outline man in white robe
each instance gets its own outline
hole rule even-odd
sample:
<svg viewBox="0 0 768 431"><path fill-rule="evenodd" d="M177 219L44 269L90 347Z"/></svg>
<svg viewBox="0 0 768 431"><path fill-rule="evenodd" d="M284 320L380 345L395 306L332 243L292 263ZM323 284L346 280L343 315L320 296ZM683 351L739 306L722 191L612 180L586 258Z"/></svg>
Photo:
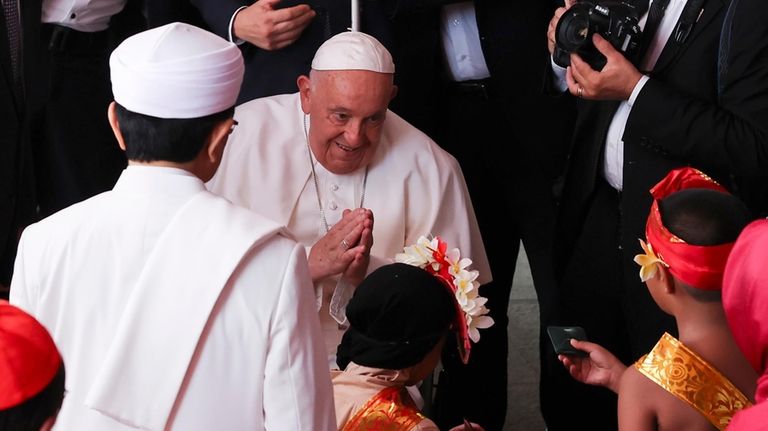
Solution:
<svg viewBox="0 0 768 431"><path fill-rule="evenodd" d="M463 255L472 257L481 285L491 280L491 276L478 227L462 173L456 160L425 135L388 109L388 104L397 92L393 83L394 65L389 52L374 37L358 32L345 32L332 37L319 48L313 60L311 74L298 78L299 93L257 99L238 106L234 115L241 125L231 135L220 169L207 185L209 189L285 225L307 249L311 274L316 286L324 337L332 368L335 353L346 323L344 308L356 285L370 272L393 259L406 246L415 243L420 236L439 235L453 248L459 248Z"/></svg>
<svg viewBox="0 0 768 431"><path fill-rule="evenodd" d="M115 100L109 109L109 121L130 162L113 190L76 204L29 227L22 236L11 289L11 301L35 316L51 331L67 366L67 395L55 426L68 430L335 430L333 401L305 251L275 223L208 192L203 185L216 171L229 134L234 126L233 108L243 76L243 61L237 46L197 27L176 23L134 35L114 50L110 62Z"/></svg>

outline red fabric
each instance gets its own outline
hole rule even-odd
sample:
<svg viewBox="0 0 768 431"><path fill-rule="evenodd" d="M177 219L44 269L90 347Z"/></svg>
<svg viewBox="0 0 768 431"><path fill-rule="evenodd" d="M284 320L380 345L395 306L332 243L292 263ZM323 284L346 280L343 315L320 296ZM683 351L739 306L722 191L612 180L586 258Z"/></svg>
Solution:
<svg viewBox="0 0 768 431"><path fill-rule="evenodd" d="M768 431L768 403L763 403L740 411L736 413L727 427L725 431Z"/></svg>
<svg viewBox="0 0 768 431"><path fill-rule="evenodd" d="M696 188L708 189L728 193L723 187L697 169L686 167L673 170L661 181L653 187L650 191L654 199L646 226L646 238L659 258L668 264L670 272L677 278L692 287L707 290L717 290L721 288L725 263L734 244L730 243L713 246L700 246L688 244L683 240L672 233L663 225L659 209L658 202L671 194L682 190Z"/></svg>
<svg viewBox="0 0 768 431"><path fill-rule="evenodd" d="M20 309L11 305L6 301L0 301L0 410L4 410L20 404L36 395L41 391L53 380L61 365L62 359L52 339L46 329L31 316Z"/></svg>
<svg viewBox="0 0 768 431"><path fill-rule="evenodd" d="M727 193L728 191L711 178L699 170L691 167L684 167L672 170L657 184L653 187L650 191L655 200L660 200L678 191L686 189L698 188L709 189Z"/></svg>
<svg viewBox="0 0 768 431"><path fill-rule="evenodd" d="M457 338L457 346L461 360L464 364L468 363L471 350L471 341L469 337L466 315L457 300L455 300L455 294L456 288L453 283L454 277L449 273L450 264L446 257L447 247L447 243L437 236L438 244L438 249L433 251L433 257L435 261L440 263L439 270L437 270L431 265L427 265L426 270L441 280L451 293L456 309L456 316L454 320L455 331Z"/></svg>
<svg viewBox="0 0 768 431"><path fill-rule="evenodd" d="M729 326L740 349L759 375L758 384L755 399L759 405L749 415L759 415L763 426L768 425L768 273L765 268L768 263L768 220L763 219L753 222L742 231L728 260L725 273L722 300Z"/></svg>

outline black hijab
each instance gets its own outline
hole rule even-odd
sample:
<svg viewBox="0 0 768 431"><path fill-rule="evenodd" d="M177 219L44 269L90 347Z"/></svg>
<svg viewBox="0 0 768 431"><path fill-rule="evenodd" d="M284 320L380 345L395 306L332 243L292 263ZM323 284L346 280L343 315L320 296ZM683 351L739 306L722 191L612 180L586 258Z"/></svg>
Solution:
<svg viewBox="0 0 768 431"><path fill-rule="evenodd" d="M374 271L358 286L346 309L346 314L350 324L337 350L337 364L344 370L350 361L365 366L388 369L404 369L419 363L434 347L447 331L456 313L453 294L441 280L420 268L402 263L396 263L381 267Z"/></svg>

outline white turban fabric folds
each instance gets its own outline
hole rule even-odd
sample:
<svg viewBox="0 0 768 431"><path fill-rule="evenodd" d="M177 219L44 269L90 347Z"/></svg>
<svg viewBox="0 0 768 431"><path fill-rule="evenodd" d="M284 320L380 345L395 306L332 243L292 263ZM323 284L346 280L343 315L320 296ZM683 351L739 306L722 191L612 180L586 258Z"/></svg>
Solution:
<svg viewBox="0 0 768 431"><path fill-rule="evenodd" d="M181 119L202 117L223 111L234 106L243 80L244 65L241 52L236 45L212 33L190 25L181 23L173 23L137 34L127 39L114 50L110 58L112 86L115 101L130 111L163 119Z"/></svg>

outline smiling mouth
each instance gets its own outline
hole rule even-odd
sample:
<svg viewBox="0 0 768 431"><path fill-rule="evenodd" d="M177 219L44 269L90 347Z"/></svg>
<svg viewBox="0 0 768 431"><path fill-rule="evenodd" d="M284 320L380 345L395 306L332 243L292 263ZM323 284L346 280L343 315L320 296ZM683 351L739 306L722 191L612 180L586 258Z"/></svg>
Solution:
<svg viewBox="0 0 768 431"><path fill-rule="evenodd" d="M349 146L347 146L338 142L335 142L336 145L341 149L346 152L351 152L355 151L361 147L354 148Z"/></svg>

